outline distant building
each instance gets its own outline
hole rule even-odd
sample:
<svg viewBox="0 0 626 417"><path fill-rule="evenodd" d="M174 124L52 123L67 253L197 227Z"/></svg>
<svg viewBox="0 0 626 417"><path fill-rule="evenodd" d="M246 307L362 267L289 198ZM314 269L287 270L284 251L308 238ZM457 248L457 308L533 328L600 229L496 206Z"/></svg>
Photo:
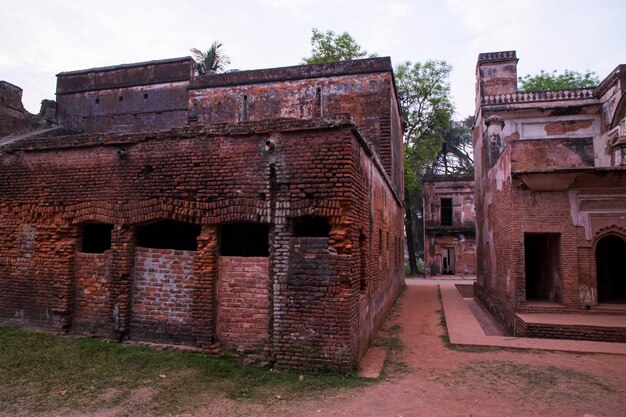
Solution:
<svg viewBox="0 0 626 417"><path fill-rule="evenodd" d="M208 352L225 350L270 363L279 368L351 368L358 361L403 285L403 131L390 58L380 58L199 76L191 57L58 73L56 119L24 114L18 87L3 84L0 91L14 109L3 110L0 147L0 322L124 339L195 346Z"/></svg>
<svg viewBox="0 0 626 417"><path fill-rule="evenodd" d="M626 65L619 65L597 87L557 91L523 92L517 89L517 58L514 51L479 54L477 68L477 102L474 142L478 260L477 295L506 326L518 335L603 340L626 340L625 329L613 329L608 326L589 328L582 326L538 324L536 315L552 313L576 314L580 324L593 314L626 315L626 139Z"/></svg>
<svg viewBox="0 0 626 417"><path fill-rule="evenodd" d="M474 174L450 174L448 175L432 175L423 177L424 215L424 236L425 272L427 276L440 275L476 275L475 228L474 187Z"/></svg>

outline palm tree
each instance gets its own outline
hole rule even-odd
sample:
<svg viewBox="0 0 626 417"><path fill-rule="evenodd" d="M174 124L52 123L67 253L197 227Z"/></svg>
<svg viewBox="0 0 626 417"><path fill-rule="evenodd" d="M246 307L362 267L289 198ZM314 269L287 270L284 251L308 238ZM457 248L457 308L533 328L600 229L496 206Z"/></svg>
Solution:
<svg viewBox="0 0 626 417"><path fill-rule="evenodd" d="M215 41L208 50L204 52L198 49L194 48L191 49L192 56L196 62L200 74L207 74L224 72L226 68L230 63L230 59L220 51L222 45L219 41Z"/></svg>

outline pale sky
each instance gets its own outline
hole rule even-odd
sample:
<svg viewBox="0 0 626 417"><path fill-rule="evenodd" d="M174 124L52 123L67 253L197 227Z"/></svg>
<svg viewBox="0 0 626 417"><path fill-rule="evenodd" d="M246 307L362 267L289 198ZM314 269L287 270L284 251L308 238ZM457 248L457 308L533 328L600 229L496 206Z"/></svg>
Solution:
<svg viewBox="0 0 626 417"><path fill-rule="evenodd" d="M619 63L626 63L626 0L429 0L241 0L237 1L103 0L0 0L0 78L24 88L23 101L29 111L38 112L41 99L54 99L57 72L190 55L189 48L207 49L214 40L220 40L232 63L231 67L243 70L295 65L311 53L310 37L312 28L350 33L365 50L391 57L394 66L404 61L445 60L454 67L450 78L457 119L474 113L475 67L478 53L516 49L519 60L518 75L553 69L592 70L603 80Z"/></svg>

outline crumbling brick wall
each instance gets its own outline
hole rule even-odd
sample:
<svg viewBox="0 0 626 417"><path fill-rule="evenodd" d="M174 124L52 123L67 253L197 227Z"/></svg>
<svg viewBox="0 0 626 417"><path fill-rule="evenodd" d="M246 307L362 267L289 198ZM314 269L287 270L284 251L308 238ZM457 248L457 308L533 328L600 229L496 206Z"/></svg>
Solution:
<svg viewBox="0 0 626 417"><path fill-rule="evenodd" d="M0 228L6 251L0 263L0 319L20 324L35 324L48 328L159 342L190 344L213 352L222 347L272 363L281 368L353 367L402 286L403 265L402 176L402 129L389 58L383 58L195 77L190 57L58 74L59 120L66 128L20 138L3 144L0 169ZM264 249L253 255L228 253L228 239L243 224L259 226L265 231L253 241ZM179 230L191 228L194 236L182 247L162 245L158 236L145 240L146 232L174 222ZM79 254L92 223L105 224L108 233L102 254ZM321 226L324 232L308 236L297 230L301 221ZM236 290L238 298L227 297Z"/></svg>
<svg viewBox="0 0 626 417"><path fill-rule="evenodd" d="M108 253L79 253L75 255L74 265L75 269L75 294L72 326L75 331L105 336L111 336L113 332L112 322L109 305L110 283L110 258Z"/></svg>
<svg viewBox="0 0 626 417"><path fill-rule="evenodd" d="M116 334L132 338L209 346L221 338L216 329L216 280L219 276L218 245L219 224L245 221L271 224L269 265L271 312L271 350L268 357L281 367L350 367L360 353L358 304L361 273L358 247L359 233L365 233L376 255L367 260L366 280L374 297L367 301L380 322L385 303L390 304L399 289L402 268L399 253L402 211L398 199L394 197L381 165L372 161L368 148L348 120L339 118L334 121L285 121L240 123L237 127L195 128L152 135L88 135L59 138L43 138L6 145L0 188L6 197L1 204L4 222L6 245L15 254L6 258L0 284L8 297L2 297L2 317L57 328L72 328L76 311L81 313L77 328L101 320L108 321ZM187 283L177 290L175 300L157 315L163 318L182 313L185 319L173 329L142 320L142 301L149 300L148 289L159 290L155 283L138 292L141 258L149 256L145 249L136 247L135 229L144 223L168 219L203 225L194 262L184 255L186 266L176 276ZM101 222L115 225L111 235L109 274L108 316L100 304L81 305L82 310L75 309L76 255L82 223ZM306 267L305 275L310 281L340 280L341 284L322 294L319 285L295 285L304 262L296 249L289 253L298 238L292 237L292 219L312 214L327 218L331 228L327 239L311 250L320 257L317 266L328 261L329 271ZM298 333L318 331L319 356L288 348L293 324L299 327ZM171 255L151 249L156 269ZM379 203L367 203L371 178L377 178L372 191ZM319 313L306 305L328 305L320 323ZM224 346L238 346L224 337ZM30 286L23 285L27 275ZM275 147L266 147L269 139Z"/></svg>

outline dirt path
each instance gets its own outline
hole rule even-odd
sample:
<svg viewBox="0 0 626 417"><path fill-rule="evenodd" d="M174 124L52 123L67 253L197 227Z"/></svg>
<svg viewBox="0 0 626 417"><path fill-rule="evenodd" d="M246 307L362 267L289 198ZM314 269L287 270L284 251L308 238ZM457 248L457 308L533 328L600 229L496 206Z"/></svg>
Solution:
<svg viewBox="0 0 626 417"><path fill-rule="evenodd" d="M401 337L405 347L402 359L408 367L408 372L391 374L386 381L367 389L338 396L321 401L313 401L293 414L305 416L474 416L561 416L566 417L591 415L595 416L620 417L626 416L626 360L623 356L501 350L460 351L447 348L439 336L442 331L440 325L438 288L434 285L409 286L400 299L388 326L396 324L402 327Z"/></svg>

